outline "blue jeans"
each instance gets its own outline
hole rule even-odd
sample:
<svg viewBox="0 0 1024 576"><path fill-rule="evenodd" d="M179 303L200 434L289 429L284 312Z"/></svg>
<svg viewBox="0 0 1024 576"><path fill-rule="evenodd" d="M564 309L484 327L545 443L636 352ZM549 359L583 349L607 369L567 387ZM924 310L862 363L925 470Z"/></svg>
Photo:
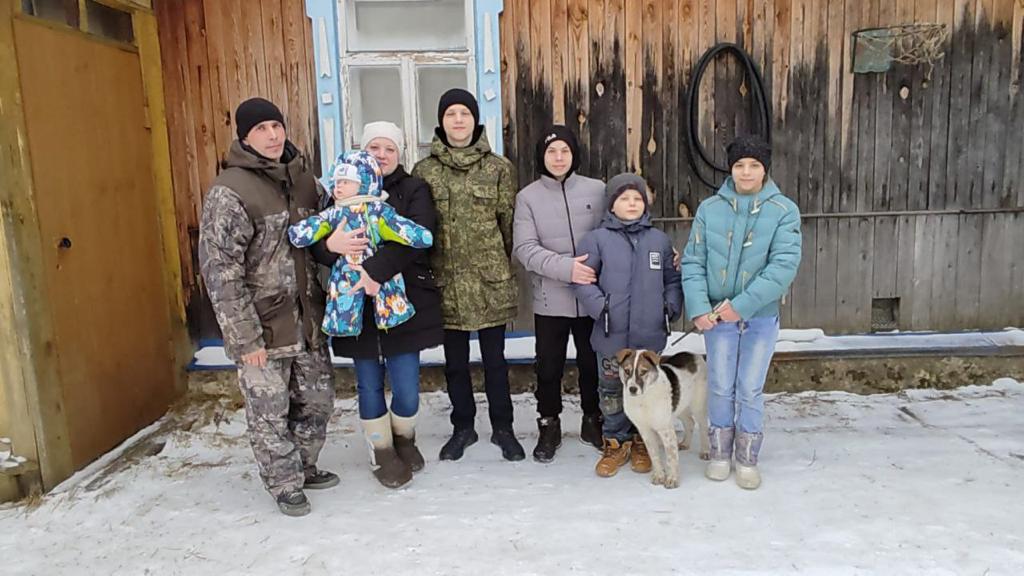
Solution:
<svg viewBox="0 0 1024 576"><path fill-rule="evenodd" d="M376 359L354 359L357 385L359 413L361 419L370 420L381 417L388 411L384 391L385 367L392 390L391 410L396 416L407 417L413 416L418 412L419 390L419 374L420 364L418 351L386 357L383 363Z"/></svg>
<svg viewBox="0 0 1024 576"><path fill-rule="evenodd" d="M623 399L623 386L619 376L619 365L614 356L597 353L598 369L598 385L599 405L603 418L602 436L606 438L618 440L620 443L631 439L636 432L635 428L624 412Z"/></svg>
<svg viewBox="0 0 1024 576"><path fill-rule="evenodd" d="M708 407L711 428L722 428L738 427L740 432L753 433L762 433L764 404L763 389L779 332L779 321L777 315L736 322L721 322L704 334L707 352L709 396Z"/></svg>

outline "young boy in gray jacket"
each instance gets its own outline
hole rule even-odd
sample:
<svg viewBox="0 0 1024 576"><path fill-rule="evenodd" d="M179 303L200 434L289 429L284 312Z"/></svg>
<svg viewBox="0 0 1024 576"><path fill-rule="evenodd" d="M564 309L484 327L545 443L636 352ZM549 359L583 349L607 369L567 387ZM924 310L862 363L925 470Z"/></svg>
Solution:
<svg viewBox="0 0 1024 576"><path fill-rule="evenodd" d="M596 320L590 342L598 357L600 406L603 416L604 451L595 471L601 477L612 477L629 458L634 472L649 472L651 467L650 458L640 437L624 413L622 391L615 354L623 348L643 349L659 352L666 346L670 322L678 318L682 309L681 274L673 265L673 252L670 238L652 225L649 213L647 188L643 179L631 172L614 176L606 186L608 210L599 228L586 235L578 245L577 253L589 255L584 263L596 271L598 278L595 284L573 286L579 302L589 316Z"/></svg>

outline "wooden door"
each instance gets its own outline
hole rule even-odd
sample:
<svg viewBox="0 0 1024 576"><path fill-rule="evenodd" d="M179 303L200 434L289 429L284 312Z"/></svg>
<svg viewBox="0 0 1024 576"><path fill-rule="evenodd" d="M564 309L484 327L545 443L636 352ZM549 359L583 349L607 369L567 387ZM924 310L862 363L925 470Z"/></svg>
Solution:
<svg viewBox="0 0 1024 576"><path fill-rule="evenodd" d="M161 267L163 263L151 150L139 56L136 49L25 18L17 18L14 30L48 291L54 316L53 323L73 464L78 469L162 415L175 394L169 311Z"/></svg>

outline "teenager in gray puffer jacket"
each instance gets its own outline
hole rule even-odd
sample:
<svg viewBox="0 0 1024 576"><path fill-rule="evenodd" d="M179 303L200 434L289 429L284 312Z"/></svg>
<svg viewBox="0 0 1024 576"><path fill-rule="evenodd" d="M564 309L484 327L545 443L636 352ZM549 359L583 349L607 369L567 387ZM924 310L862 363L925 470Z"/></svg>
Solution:
<svg viewBox="0 0 1024 576"><path fill-rule="evenodd" d="M599 228L584 237L577 248L578 253L588 255L585 264L598 272L597 284L573 286L585 313L595 319L591 343L598 356L600 407L604 417L604 453L596 468L597 475L606 477L614 475L629 456L634 471L645 472L650 469L650 460L642 441L623 411L622 388L614 355L623 348L644 349L659 352L666 346L670 322L679 317L682 307L681 274L673 266L673 252L670 238L652 225L649 213L647 189L643 178L626 172L611 179L606 188L608 211Z"/></svg>
<svg viewBox="0 0 1024 576"><path fill-rule="evenodd" d="M532 294L536 343L536 392L539 435L533 458L540 462L551 462L561 442L562 382L570 333L575 344L582 417L579 439L599 450L602 446L601 421L597 390L597 360L589 341L593 328L593 321L579 305L572 287L573 283L590 283L596 280L595 272L581 263L586 255L577 251L577 243L588 233L597 228L605 211L605 186L602 181L576 174L580 161L579 147L572 132L566 126L554 125L546 129L537 144L537 163L542 175L517 194L513 230L513 256L523 264L529 276Z"/></svg>

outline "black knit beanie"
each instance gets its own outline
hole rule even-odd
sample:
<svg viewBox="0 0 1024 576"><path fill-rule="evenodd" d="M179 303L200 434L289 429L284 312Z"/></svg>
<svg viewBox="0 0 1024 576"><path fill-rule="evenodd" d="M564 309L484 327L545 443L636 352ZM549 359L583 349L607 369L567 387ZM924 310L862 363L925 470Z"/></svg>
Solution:
<svg viewBox="0 0 1024 576"><path fill-rule="evenodd" d="M577 141L573 133L565 125L552 125L545 130L537 144L536 155L537 167L541 173L554 178L554 175L549 172L545 164L544 159L547 148L553 143L559 141L565 142L570 148L572 155L572 160L570 168L565 176L572 174L578 169L580 162L579 150Z"/></svg>
<svg viewBox="0 0 1024 576"><path fill-rule="evenodd" d="M469 92L460 88L453 88L444 93L441 97L439 101L437 117L439 127L443 127L443 117L448 108L456 104L462 104L468 108L474 119L474 124L480 125L480 117L479 108L476 98Z"/></svg>
<svg viewBox="0 0 1024 576"><path fill-rule="evenodd" d="M772 151L770 146L759 135L742 135L735 138L726 148L728 164L730 169L742 158L753 158L757 160L764 166L767 171L770 168Z"/></svg>
<svg viewBox="0 0 1024 576"><path fill-rule="evenodd" d="M239 140L245 139L253 128L262 122L270 120L276 120L284 126L284 118L279 108L271 102L262 98L257 97L246 100L239 105L235 112L236 132Z"/></svg>

